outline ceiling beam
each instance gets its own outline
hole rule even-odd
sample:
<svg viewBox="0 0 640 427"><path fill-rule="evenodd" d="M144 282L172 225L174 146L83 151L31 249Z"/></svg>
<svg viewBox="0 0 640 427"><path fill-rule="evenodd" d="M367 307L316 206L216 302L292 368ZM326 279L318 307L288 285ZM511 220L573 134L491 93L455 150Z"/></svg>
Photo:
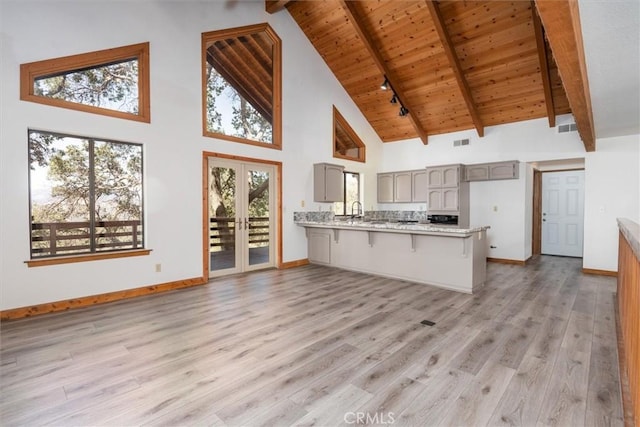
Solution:
<svg viewBox="0 0 640 427"><path fill-rule="evenodd" d="M291 0L265 0L265 9L269 14L273 14L285 8L286 6Z"/></svg>
<svg viewBox="0 0 640 427"><path fill-rule="evenodd" d="M484 137L484 126L481 120L476 106L471 93L471 90L465 77L461 65L450 36L447 31L445 23L439 8L435 1L424 0L430 13L435 27L452 70L464 99L469 114L480 137Z"/></svg>
<svg viewBox="0 0 640 427"><path fill-rule="evenodd" d="M589 87L588 83L577 0L534 0L557 66L580 136L587 151L595 151L595 134Z"/></svg>
<svg viewBox="0 0 640 427"><path fill-rule="evenodd" d="M372 39L366 31L355 7L355 2L351 1L340 0L341 5L358 36L361 40L370 54L380 71L385 77L400 101L400 104L407 108L409 112L408 117L419 137L425 145L428 143L428 137L426 132L415 116L415 111L412 105L407 103L407 98L400 84L400 80L395 72L389 68L376 47Z"/></svg>
<svg viewBox="0 0 640 427"><path fill-rule="evenodd" d="M532 9L532 16L535 35L543 87L546 107L549 124L550 127L555 127L556 123L555 109L551 87L550 78L549 66L543 28L533 0L531 1Z"/></svg>

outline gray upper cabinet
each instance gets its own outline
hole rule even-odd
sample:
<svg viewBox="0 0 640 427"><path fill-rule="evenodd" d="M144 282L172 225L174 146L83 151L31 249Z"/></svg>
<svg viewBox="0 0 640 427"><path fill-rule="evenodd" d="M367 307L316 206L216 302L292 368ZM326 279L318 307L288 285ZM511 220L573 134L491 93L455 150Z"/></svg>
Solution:
<svg viewBox="0 0 640 427"><path fill-rule="evenodd" d="M462 179L462 174L465 169L463 165L458 164L452 165L427 167L428 192L427 211L430 215L437 214L458 215L458 225L466 228L469 224L469 183Z"/></svg>
<svg viewBox="0 0 640 427"><path fill-rule="evenodd" d="M428 192L428 181L427 170L426 169L422 170L412 171L412 202L427 202Z"/></svg>
<svg viewBox="0 0 640 427"><path fill-rule="evenodd" d="M406 172L400 172L394 173L394 202L412 202L412 173L409 171Z"/></svg>
<svg viewBox="0 0 640 427"><path fill-rule="evenodd" d="M460 175L461 165L446 165L448 166L427 167L427 184L429 188L441 187L439 188L448 187L457 187L460 182Z"/></svg>
<svg viewBox="0 0 640 427"><path fill-rule="evenodd" d="M427 202L427 172L425 168L421 170L414 170L393 172L381 173L377 174L377 189L378 203L394 203L423 202Z"/></svg>
<svg viewBox="0 0 640 427"><path fill-rule="evenodd" d="M324 163L317 164L314 164L314 202L333 202L342 201L344 196L344 179L343 177L344 167L339 165Z"/></svg>
<svg viewBox="0 0 640 427"><path fill-rule="evenodd" d="M489 169L488 164L478 164L474 165L465 165L465 181L478 181L489 180Z"/></svg>
<svg viewBox="0 0 640 427"><path fill-rule="evenodd" d="M509 161L507 162L498 162L489 164L489 180L510 179L517 179L519 176L519 161Z"/></svg>
<svg viewBox="0 0 640 427"><path fill-rule="evenodd" d="M378 203L394 203L394 173L382 173L377 175L377 195Z"/></svg>
<svg viewBox="0 0 640 427"><path fill-rule="evenodd" d="M490 180L517 179L519 176L519 161L505 161L503 162L498 162L467 165L465 167L465 181L483 181Z"/></svg>

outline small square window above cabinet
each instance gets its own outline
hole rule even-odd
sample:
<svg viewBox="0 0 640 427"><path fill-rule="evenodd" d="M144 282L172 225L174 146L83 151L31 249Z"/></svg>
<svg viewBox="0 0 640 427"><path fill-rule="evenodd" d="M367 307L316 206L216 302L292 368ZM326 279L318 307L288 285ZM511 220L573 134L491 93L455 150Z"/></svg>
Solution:
<svg viewBox="0 0 640 427"><path fill-rule="evenodd" d="M314 202L338 202L343 201L344 195L344 182L343 178L344 166L326 163L314 164Z"/></svg>
<svg viewBox="0 0 640 427"><path fill-rule="evenodd" d="M518 179L519 175L519 161L505 161L503 162L498 162L478 164L465 165L465 174L464 172L465 181L480 181L493 180L514 179Z"/></svg>

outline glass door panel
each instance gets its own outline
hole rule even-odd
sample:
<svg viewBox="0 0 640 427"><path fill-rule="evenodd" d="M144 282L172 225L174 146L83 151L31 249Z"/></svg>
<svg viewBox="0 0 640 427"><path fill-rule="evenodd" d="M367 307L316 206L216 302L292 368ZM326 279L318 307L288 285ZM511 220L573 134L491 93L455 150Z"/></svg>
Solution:
<svg viewBox="0 0 640 427"><path fill-rule="evenodd" d="M232 165L228 166L210 162L209 169L209 234L210 272L222 271L231 272L238 270L238 246L236 228L238 221L238 200L236 196L238 169Z"/></svg>
<svg viewBox="0 0 640 427"><path fill-rule="evenodd" d="M272 171L267 168L260 168L249 166L246 171L248 184L247 188L248 224L247 234L248 244L248 265L253 266L271 263L272 255L271 234L272 236L271 217L272 208L271 205L271 180Z"/></svg>

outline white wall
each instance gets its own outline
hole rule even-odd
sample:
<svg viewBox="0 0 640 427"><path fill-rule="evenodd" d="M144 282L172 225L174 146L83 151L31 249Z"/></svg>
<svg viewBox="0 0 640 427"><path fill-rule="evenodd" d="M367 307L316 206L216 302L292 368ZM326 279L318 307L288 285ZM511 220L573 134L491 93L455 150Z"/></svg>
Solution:
<svg viewBox="0 0 640 427"><path fill-rule="evenodd" d="M365 199L375 200L375 174L381 149L380 140L288 13L266 14L263 1L243 2L124 1L111 3L106 8L104 2L2 0L0 70L0 192L0 309L8 309L202 276L201 207L202 151L210 151L283 162L283 262L306 258L306 240L303 229L293 225L294 210L318 210L321 206L312 202L312 163L326 161L346 165L347 169L364 174L366 188ZM149 256L30 268L24 262L29 256L27 132L29 128L143 143L145 159L145 218L147 246L153 251ZM220 29L268 21L283 41L283 151L202 137L201 122L201 33ZM144 42L150 41L151 75L151 124L145 124L19 101L19 64L39 60ZM334 103L367 146L367 164L332 159L332 107ZM162 263L162 273L154 272L155 263Z"/></svg>
<svg viewBox="0 0 640 427"><path fill-rule="evenodd" d="M596 140L596 151L587 154L585 161L585 233L584 268L617 271L618 233L616 218L627 218L640 224L640 134L631 136L601 139Z"/></svg>

